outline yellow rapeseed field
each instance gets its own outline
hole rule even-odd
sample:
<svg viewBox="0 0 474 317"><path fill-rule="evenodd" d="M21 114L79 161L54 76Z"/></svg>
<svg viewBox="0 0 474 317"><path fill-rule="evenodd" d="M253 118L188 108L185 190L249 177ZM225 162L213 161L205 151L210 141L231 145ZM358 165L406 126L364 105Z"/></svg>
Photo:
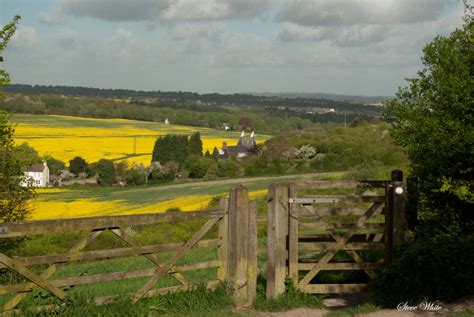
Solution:
<svg viewBox="0 0 474 317"><path fill-rule="evenodd" d="M211 195L190 195L155 203L139 205L135 204L129 204L126 200L118 200L100 201L92 199L82 198L76 199L72 201L64 201L60 200L50 201L40 196L32 202L32 209L31 220L41 220L65 218L72 218L102 216L135 214L152 213L160 213L172 208L180 208L181 211L194 211L201 210L207 207L213 196ZM250 192L250 199L263 196L267 194L267 189ZM53 193L59 191L49 190L40 190L40 193ZM68 191L65 189L58 189L61 191Z"/></svg>
<svg viewBox="0 0 474 317"><path fill-rule="evenodd" d="M224 140L231 146L238 141L238 134L209 129L175 125L166 125L161 123L143 122L121 119L97 119L61 116L37 116L50 119L37 122L33 121L35 116L29 120L23 120L16 126L15 137L15 142L19 144L26 142L38 151L40 155L49 155L66 163L76 156L81 156L91 163L103 158L117 160L125 160L138 163L149 164L151 160L151 154L156 138L167 133L190 134L199 130L202 138L204 151L208 150L212 152L215 147L220 148ZM256 141L262 142L263 138Z"/></svg>

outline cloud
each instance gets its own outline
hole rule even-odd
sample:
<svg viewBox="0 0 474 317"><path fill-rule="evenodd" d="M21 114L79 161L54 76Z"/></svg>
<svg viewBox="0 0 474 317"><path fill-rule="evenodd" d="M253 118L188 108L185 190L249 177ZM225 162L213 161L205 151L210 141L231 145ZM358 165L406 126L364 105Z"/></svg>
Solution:
<svg viewBox="0 0 474 317"><path fill-rule="evenodd" d="M338 46L346 47L355 46L361 46L382 41L388 37L390 33L390 28L386 26L376 25L358 25L350 27L342 27L338 26L332 27L309 27L287 22L278 33L278 38L283 41L289 42L300 41L329 41Z"/></svg>
<svg viewBox="0 0 474 317"><path fill-rule="evenodd" d="M260 0L256 1L252 0L137 0L133 1L125 0L63 0L60 6L61 10L64 14L78 17L88 17L95 18L107 21L122 22L127 22L131 21L140 22L144 22L150 25L157 21L201 21L255 18L270 8L276 0ZM41 18L46 24L48 20L48 15L43 14Z"/></svg>
<svg viewBox="0 0 474 317"><path fill-rule="evenodd" d="M434 20L438 18L446 7L458 4L460 3L456 0L354 0L350 1L340 0L287 0L283 5L281 12L277 15L277 20L283 22L290 22L306 26L330 26L353 25L390 24L396 24L411 23Z"/></svg>

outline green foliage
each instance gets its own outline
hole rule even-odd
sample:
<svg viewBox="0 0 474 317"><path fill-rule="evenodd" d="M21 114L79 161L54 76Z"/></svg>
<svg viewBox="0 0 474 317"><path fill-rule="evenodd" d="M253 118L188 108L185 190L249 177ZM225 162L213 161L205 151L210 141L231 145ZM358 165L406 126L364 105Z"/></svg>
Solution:
<svg viewBox="0 0 474 317"><path fill-rule="evenodd" d="M60 173L60 171L65 169L66 167L65 163L64 162L59 160L52 157L47 157L46 160L48 167L50 171L50 175L56 175Z"/></svg>
<svg viewBox="0 0 474 317"><path fill-rule="evenodd" d="M190 136L189 141L189 145L188 143L189 149L188 153L191 155L195 155L202 156L203 146L203 144L200 136L200 132L198 131L196 132Z"/></svg>
<svg viewBox="0 0 474 317"><path fill-rule="evenodd" d="M411 174L417 180L420 199L416 202L419 218L426 228L431 227L436 230L450 230L464 224L473 208L472 201L474 186L472 179L473 166L472 155L474 140L474 88L472 71L474 58L473 42L474 34L474 24L472 15L467 14L462 29L457 29L448 37L438 36L424 48L422 60L424 67L415 78L409 80L409 86L398 90L396 98L386 103L386 117L394 121L392 135L397 143L405 147L411 162Z"/></svg>
<svg viewBox="0 0 474 317"><path fill-rule="evenodd" d="M18 22L22 18L18 15L16 15L12 20L12 21L8 23L0 29L0 55L3 51L6 47L9 41L14 34L16 30ZM4 70L0 69L0 87L4 87L10 83L10 78L8 73ZM0 63L4 61L3 56L1 54L0 56Z"/></svg>
<svg viewBox="0 0 474 317"><path fill-rule="evenodd" d="M189 154L189 145L188 137L185 135L168 134L164 136L161 136L156 140L152 154L152 162L158 162L163 165L170 161L175 161L181 164L184 163Z"/></svg>
<svg viewBox="0 0 474 317"><path fill-rule="evenodd" d="M79 157L74 157L73 159L69 161L69 171L77 176L81 173L87 173L88 168L88 164L85 159L82 159L84 158L77 156Z"/></svg>
<svg viewBox="0 0 474 317"><path fill-rule="evenodd" d="M189 173L189 177L192 178L203 178L211 167L215 168L216 164L214 160L207 158L195 155L190 155L192 156L189 156L184 165L185 171L186 169ZM217 172L217 169L214 171Z"/></svg>
<svg viewBox="0 0 474 317"><path fill-rule="evenodd" d="M257 295L254 304L255 309L266 311L276 311L287 310L300 307L319 308L323 307L322 299L320 296L312 294L308 294L300 292L294 287L288 278L285 283L286 287L285 292L278 297L273 299L267 299L265 292L265 278L261 275L259 275L257 281Z"/></svg>
<svg viewBox="0 0 474 317"><path fill-rule="evenodd" d="M25 219L28 215L29 211L27 201L34 193L33 189L29 187L22 187L21 182L25 180L24 172L29 164L17 157L16 158L13 138L15 126L9 122L9 115L0 110L0 221L15 221Z"/></svg>
<svg viewBox="0 0 474 317"><path fill-rule="evenodd" d="M474 244L474 237L470 236L450 235L446 234L431 238L420 239L409 244L395 254L393 263L387 267L369 283L369 293L371 301L378 305L386 307L394 307L401 302L408 302L413 305L425 300L432 301L438 300L443 301L451 301L466 295L472 295L474 291Z"/></svg>
<svg viewBox="0 0 474 317"><path fill-rule="evenodd" d="M142 164L132 164L131 168L127 170L127 171L125 175L125 180L128 186L129 185L135 186L138 185L142 185L146 183L148 178L148 173L145 168Z"/></svg>
<svg viewBox="0 0 474 317"><path fill-rule="evenodd" d="M105 159L100 159L97 163L97 171L99 178L98 177L98 182L100 185L104 185L109 186L115 183L116 177L115 167L113 161Z"/></svg>
<svg viewBox="0 0 474 317"><path fill-rule="evenodd" d="M37 151L26 142L24 142L18 146L17 145L14 149L15 156L19 159L25 162L25 164L31 165L32 164L37 163L41 163L42 161Z"/></svg>
<svg viewBox="0 0 474 317"><path fill-rule="evenodd" d="M229 178L237 176L239 169L237 162L232 159L218 162L218 168L217 175L220 177L229 177Z"/></svg>

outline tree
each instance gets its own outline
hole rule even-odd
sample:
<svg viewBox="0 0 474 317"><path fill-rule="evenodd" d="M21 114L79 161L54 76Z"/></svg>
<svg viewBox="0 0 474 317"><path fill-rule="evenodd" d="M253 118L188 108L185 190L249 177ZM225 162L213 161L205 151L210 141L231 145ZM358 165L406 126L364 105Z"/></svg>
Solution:
<svg viewBox="0 0 474 317"><path fill-rule="evenodd" d="M22 187L22 183L25 179L24 172L27 164L19 158L15 156L14 149L14 142L13 138L15 127L9 120L10 116L6 113L0 110L0 221L5 222L22 220L27 218L29 212L27 200L34 195L33 189L28 187ZM1 54L6 47L10 39L16 31L16 26L21 16L16 15L13 19L0 30L0 54ZM8 73L4 70L0 69L0 87L6 86L10 81ZM3 62L3 56L0 55L0 62Z"/></svg>
<svg viewBox="0 0 474 317"><path fill-rule="evenodd" d="M218 162L218 168L217 175L220 177L236 177L239 169L238 165L234 160L230 159L231 160L227 160Z"/></svg>
<svg viewBox="0 0 474 317"><path fill-rule="evenodd" d="M28 216L29 211L27 201L34 193L31 187L22 187L21 185L25 178L24 172L27 166L25 162L15 157L13 136L14 132L14 125L9 122L9 115L0 110L0 220L5 222L23 220Z"/></svg>
<svg viewBox="0 0 474 317"><path fill-rule="evenodd" d="M110 186L114 183L116 179L116 175L115 168L113 161L106 159L100 159L97 164L97 172L99 177L97 182L101 185L106 185Z"/></svg>
<svg viewBox="0 0 474 317"><path fill-rule="evenodd" d="M86 173L88 169L88 164L84 158L78 156L69 161L69 171L77 176L81 173Z"/></svg>
<svg viewBox="0 0 474 317"><path fill-rule="evenodd" d="M148 173L146 169L143 165L144 164L139 164L133 163L131 167L127 172L125 178L127 185L142 185L146 183L148 177Z"/></svg>
<svg viewBox="0 0 474 317"><path fill-rule="evenodd" d="M219 153L217 147L214 147L211 157L216 161L217 161L219 157Z"/></svg>
<svg viewBox="0 0 474 317"><path fill-rule="evenodd" d="M167 135L159 137L155 142L155 143L152 155L152 162L159 162L163 165L169 161L178 161L181 165L185 161L189 154L188 149L188 137L184 135L167 134Z"/></svg>
<svg viewBox="0 0 474 317"><path fill-rule="evenodd" d="M10 22L3 27L0 31L0 54L3 52L12 36L13 36L16 30L17 24L19 21L21 17L18 15L16 15L11 22ZM0 87L4 87L10 83L10 78L8 74L5 70L0 69ZM0 63L4 61L3 57L1 54L0 56Z"/></svg>
<svg viewBox="0 0 474 317"><path fill-rule="evenodd" d="M184 167L189 173L189 177L192 178L201 178L205 176L208 170L211 165L215 165L216 163L214 160L202 157L195 155L191 155L186 161L184 165Z"/></svg>
<svg viewBox="0 0 474 317"><path fill-rule="evenodd" d="M203 144L200 136L200 132L198 130L197 132L191 135L189 139L189 154L192 155L197 155L202 156L203 146Z"/></svg>
<svg viewBox="0 0 474 317"><path fill-rule="evenodd" d="M424 67L415 78L409 79L409 86L398 90L395 99L386 102L385 116L394 122L391 133L396 142L405 147L411 162L411 174L416 182L418 200L415 204L418 211L419 219L423 224L431 224L433 228L444 231L457 228L473 217L472 212L474 199L473 194L474 188L472 178L473 173L474 117L473 71L474 63L474 26L472 13L466 12L462 29L455 30L449 37L439 36L424 47L422 60Z"/></svg>
<svg viewBox="0 0 474 317"><path fill-rule="evenodd" d="M61 172L60 171L65 169L66 167L64 162L56 159L52 157L48 157L46 160L50 173L50 175L57 175Z"/></svg>
<svg viewBox="0 0 474 317"><path fill-rule="evenodd" d="M212 157L210 152L208 151L210 150L206 150L204 157L209 158L211 158Z"/></svg>
<svg viewBox="0 0 474 317"><path fill-rule="evenodd" d="M238 125L244 130L245 130L252 127L252 121L251 119L246 117L243 117L239 119Z"/></svg>
<svg viewBox="0 0 474 317"><path fill-rule="evenodd" d="M114 163L116 175L119 181L121 181L125 179L127 171L129 166L128 161L124 160L117 162Z"/></svg>
<svg viewBox="0 0 474 317"><path fill-rule="evenodd" d="M41 163L42 161L37 151L26 142L24 142L18 146L17 145L14 149L15 158L16 157L25 162L25 164L30 165L36 163Z"/></svg>

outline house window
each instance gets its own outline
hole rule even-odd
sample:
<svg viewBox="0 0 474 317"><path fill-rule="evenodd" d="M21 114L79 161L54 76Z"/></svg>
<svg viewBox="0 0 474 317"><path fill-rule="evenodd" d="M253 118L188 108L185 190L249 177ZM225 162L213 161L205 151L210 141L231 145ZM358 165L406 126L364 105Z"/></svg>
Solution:
<svg viewBox="0 0 474 317"><path fill-rule="evenodd" d="M39 185L40 185L41 180L40 182L40 180L36 180L36 184Z"/></svg>

